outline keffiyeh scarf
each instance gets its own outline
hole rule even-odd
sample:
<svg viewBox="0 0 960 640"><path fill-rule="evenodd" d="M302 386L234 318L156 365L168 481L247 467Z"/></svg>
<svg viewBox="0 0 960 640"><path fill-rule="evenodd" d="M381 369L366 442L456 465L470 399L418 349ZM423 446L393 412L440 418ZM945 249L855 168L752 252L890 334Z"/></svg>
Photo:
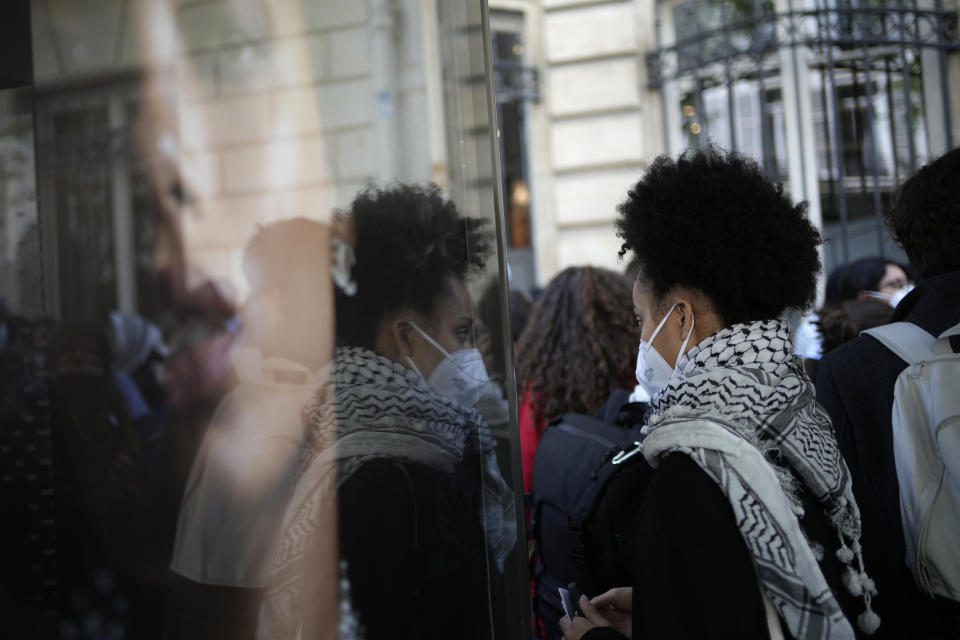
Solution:
<svg viewBox="0 0 960 640"><path fill-rule="evenodd" d="M324 501L367 461L382 459L421 464L447 472L467 456L479 455L482 466L482 513L478 514L491 554L502 571L504 559L515 544L516 534L513 494L500 472L494 451L495 441L479 413L434 393L421 376L402 365L366 349L347 347L337 349L331 380L321 388L307 407L307 442L302 461L302 473L286 515L281 543L268 596L261 610L258 638L294 638L302 615L303 576L310 571L304 562L315 533L323 526Z"/></svg>
<svg viewBox="0 0 960 640"><path fill-rule="evenodd" d="M805 374L800 359L793 356L788 324L780 319L731 325L701 342L681 357L670 383L653 398L651 419L644 429L643 454L654 467L667 453L680 452L690 456L721 488L734 511L738 526L755 562L762 588L795 639L854 638L854 632L820 570L817 555L823 550L808 541L797 519L803 517L802 492L811 495L824 511L839 540L838 558L845 566L844 585L854 595L864 598L865 610L858 618L858 627L871 634L880 623L869 602L876 588L865 572L860 551L860 514L852 492L849 471L839 452L827 414L815 403L813 386Z"/></svg>

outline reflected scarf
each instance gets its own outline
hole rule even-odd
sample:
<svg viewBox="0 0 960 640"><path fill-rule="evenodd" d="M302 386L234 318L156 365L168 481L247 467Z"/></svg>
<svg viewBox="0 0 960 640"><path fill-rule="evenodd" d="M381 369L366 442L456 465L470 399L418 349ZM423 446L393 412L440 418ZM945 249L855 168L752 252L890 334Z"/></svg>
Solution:
<svg viewBox="0 0 960 640"><path fill-rule="evenodd" d="M421 376L402 365L366 349L347 347L337 349L332 380L321 388L307 407L308 433L301 474L285 520L284 531L267 598L261 610L258 638L294 638L302 615L303 577L310 568L303 566L312 539L321 526L322 502L369 460L388 460L425 465L443 471L450 471L467 456L479 455L482 462L482 513L477 514L483 526L488 548L502 571L504 559L516 542L516 525L513 494L500 472L494 450L495 442L479 413L435 394Z"/></svg>
<svg viewBox="0 0 960 640"><path fill-rule="evenodd" d="M663 456L676 451L690 456L721 488L731 505L741 533L753 557L763 589L795 639L854 638L854 633L817 564L817 553L801 529L798 518L803 517L802 490L814 497L838 535L840 547L836 555L846 567L843 583L853 595L864 597L865 611L857 620L861 630L871 634L880 623L869 602L876 589L864 570L859 543L861 527L859 510L852 492L849 471L840 454L827 414L815 402L813 385L804 373L801 360L791 355L792 346L786 321L772 320L733 325L700 342L679 360L676 372L666 387L653 398L650 424L644 428L643 452L654 467Z"/></svg>

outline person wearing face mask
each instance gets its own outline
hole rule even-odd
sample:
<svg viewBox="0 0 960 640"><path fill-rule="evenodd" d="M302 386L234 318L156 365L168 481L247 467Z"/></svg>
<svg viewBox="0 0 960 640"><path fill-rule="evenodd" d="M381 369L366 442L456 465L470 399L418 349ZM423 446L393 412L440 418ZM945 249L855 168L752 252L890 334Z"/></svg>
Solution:
<svg viewBox="0 0 960 640"><path fill-rule="evenodd" d="M889 619L900 619L913 638L956 638L960 623L960 599L947 597L917 580L907 566L910 528L905 526L901 490L912 485L899 477L898 461L903 449L897 443L894 424L895 391L898 379L910 365L872 334L862 334L823 357L818 371L817 398L832 417L843 453L853 470L861 469L858 494L877 505L878 525L866 531L872 535L864 540L865 548L873 546L893 565L895 581L880 587L895 596L898 606ZM884 218L892 235L903 248L917 277L917 287L896 306L887 322L913 325L932 337L944 333L960 321L960 179L960 149L953 149L919 170L901 186ZM955 558L960 556L960 538L955 530L939 530L935 525L927 530L928 540L955 540ZM937 477L935 468L926 467L929 471L915 475ZM947 437L949 428L938 429L938 437ZM955 338L950 342L954 352L960 350ZM948 479L943 481L944 490L950 486ZM870 288L883 291L882 284ZM915 559L917 550L909 549ZM929 462L918 456L925 466Z"/></svg>
<svg viewBox="0 0 960 640"><path fill-rule="evenodd" d="M640 330L636 378L651 396L651 407L637 447L624 455L642 455L654 470L637 509L629 538L632 584L579 600L583 615L559 620L566 638L703 638L710 637L818 639L851 638L878 632L879 619L873 609L878 591L860 550L860 512L826 414L813 401L813 387L792 347L789 326L782 317L786 308L806 308L816 297L819 234L805 216L805 204L794 204L752 160L711 147L674 158L658 157L619 207L618 233L640 266L633 289L633 308Z"/></svg>
<svg viewBox="0 0 960 640"><path fill-rule="evenodd" d="M845 267L839 283L839 290L842 300L873 299L885 302L892 308L896 307L903 298L914 289L909 267L878 257L865 257L851 263Z"/></svg>
<svg viewBox="0 0 960 640"><path fill-rule="evenodd" d="M480 272L490 251L490 238L481 219L463 217L436 187L397 186L364 189L341 217L352 226L356 261L351 270L355 291L337 291L336 303L337 346L329 382L321 387L306 409L307 433L300 478L291 503L281 548L296 550L279 556L274 573L274 590L261 614L259 638L295 637L310 576L306 539L326 496L336 493L342 585L365 638L406 637L491 637L504 560L516 542L516 524L513 494L500 474L490 430L474 407L487 376L482 357L474 345L473 306L466 284L471 275Z"/></svg>

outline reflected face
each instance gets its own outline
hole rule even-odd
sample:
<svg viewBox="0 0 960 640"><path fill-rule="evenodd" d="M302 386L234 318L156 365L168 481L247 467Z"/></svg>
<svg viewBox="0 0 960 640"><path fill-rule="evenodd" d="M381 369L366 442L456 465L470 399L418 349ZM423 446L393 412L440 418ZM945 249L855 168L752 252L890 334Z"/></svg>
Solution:
<svg viewBox="0 0 960 640"><path fill-rule="evenodd" d="M892 295L905 287L909 284L909 280L903 269L897 265L887 263L885 273L878 287L878 291L885 294Z"/></svg>
<svg viewBox="0 0 960 640"><path fill-rule="evenodd" d="M448 286L448 295L442 297L433 312L424 324L417 323L426 333L450 354L463 349L473 348L474 344L474 326L472 300L464 283L452 277L447 280ZM433 371L446 358L443 353L413 329L409 334L411 356L425 378L429 378Z"/></svg>
<svg viewBox="0 0 960 640"><path fill-rule="evenodd" d="M188 405L200 398L215 397L230 368L229 352L234 338L248 339L232 318L249 291L241 269L243 248L261 224L294 216L328 222L337 191L317 186L328 183L327 150L315 89L307 89L315 75L306 37L278 38L277 25L301 24L301 3L248 0L211 4L209 19L224 29L250 35L250 42L234 48L236 55L223 53L216 64L223 74L209 74L189 6L173 0L145 0L135 3L142 60L138 141L157 206L152 266L162 306L179 319L171 338L175 357L167 362L165 379L172 402ZM298 346L305 362L328 360L332 342L332 307L328 302L314 320L313 340ZM331 298L329 278L318 275L319 296Z"/></svg>
<svg viewBox="0 0 960 640"><path fill-rule="evenodd" d="M233 58L224 53L218 63L230 69L215 77L208 74L189 22L193 14L174 0L145 0L137 5L143 64L139 135L140 148L148 163L150 181L159 206L153 267L169 305L187 309L199 307L206 316L212 303L222 305L228 314L246 295L246 284L239 267L242 248L259 224L299 216L328 222L336 195L335 189L319 187L330 179L316 91L305 90L315 76L306 38L279 38L274 32L280 24L300 24L300 2L281 3L256 0L217 4L212 15L226 29L249 34L258 43L239 46Z"/></svg>

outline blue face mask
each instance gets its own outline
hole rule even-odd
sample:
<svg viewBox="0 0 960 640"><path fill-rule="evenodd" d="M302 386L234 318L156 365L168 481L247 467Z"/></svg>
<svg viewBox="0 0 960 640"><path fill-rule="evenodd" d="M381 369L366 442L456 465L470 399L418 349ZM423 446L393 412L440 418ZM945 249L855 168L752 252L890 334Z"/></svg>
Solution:
<svg viewBox="0 0 960 640"><path fill-rule="evenodd" d="M635 373L638 383L648 394L651 398L667 385L675 370L664 359L652 344L668 318L676 308L676 304L674 304L660 322L651 335L648 341L641 340L639 345L636 369ZM677 363L685 351L695 325L695 319L691 312L691 324L690 329L680 348L677 357Z"/></svg>

